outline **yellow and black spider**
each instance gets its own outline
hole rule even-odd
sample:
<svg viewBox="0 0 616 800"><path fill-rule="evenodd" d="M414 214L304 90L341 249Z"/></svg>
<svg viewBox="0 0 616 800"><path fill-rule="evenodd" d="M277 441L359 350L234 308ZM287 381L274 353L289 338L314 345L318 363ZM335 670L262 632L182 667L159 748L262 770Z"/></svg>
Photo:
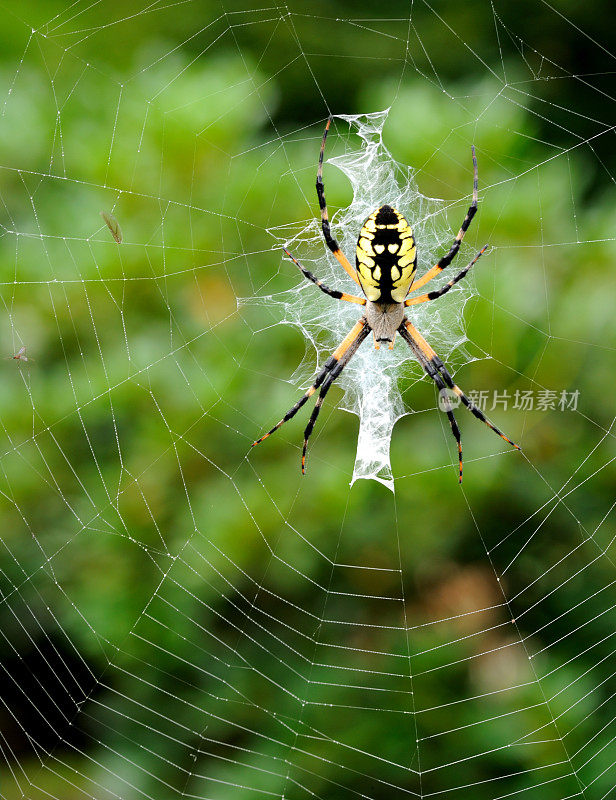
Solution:
<svg viewBox="0 0 616 800"><path fill-rule="evenodd" d="M451 405L446 397L448 390L457 396L470 412L516 449L521 449L487 419L454 382L450 374L433 349L405 315L404 308L440 298L463 278L486 250L486 244L468 265L445 285L439 289L407 299L408 294L422 287L445 269L457 255L462 240L477 210L478 188L478 169L474 146L472 150L474 173L472 201L459 231L450 249L424 276L414 283L417 264L416 246L412 228L402 214L389 205L382 205L369 216L360 230L356 251L356 269L352 267L331 233L322 177L324 149L331 120L330 116L324 130L318 165L316 187L321 212L323 236L328 247L346 272L362 288L365 298L330 289L300 264L285 247L285 252L306 278L331 297L364 306L365 313L334 352L326 361L311 387L272 429L253 444L259 444L295 415L320 386L319 396L305 430L302 457L302 472L305 473L307 443L328 390L372 330L375 348L379 349L381 342L387 342L392 350L397 332L407 342L417 360L439 389L458 449L459 459L459 481L462 481L462 453L460 433Z"/></svg>

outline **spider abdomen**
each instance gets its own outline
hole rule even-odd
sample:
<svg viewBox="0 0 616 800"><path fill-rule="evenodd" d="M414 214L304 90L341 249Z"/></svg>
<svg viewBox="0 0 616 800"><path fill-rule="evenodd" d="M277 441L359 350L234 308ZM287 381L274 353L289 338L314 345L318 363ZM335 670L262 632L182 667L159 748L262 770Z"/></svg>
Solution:
<svg viewBox="0 0 616 800"><path fill-rule="evenodd" d="M415 241L411 227L403 215L389 205L383 205L373 212L366 220L360 231L356 251L356 267L360 283L367 298L372 302L386 304L403 302L408 293L415 274L417 261Z"/></svg>

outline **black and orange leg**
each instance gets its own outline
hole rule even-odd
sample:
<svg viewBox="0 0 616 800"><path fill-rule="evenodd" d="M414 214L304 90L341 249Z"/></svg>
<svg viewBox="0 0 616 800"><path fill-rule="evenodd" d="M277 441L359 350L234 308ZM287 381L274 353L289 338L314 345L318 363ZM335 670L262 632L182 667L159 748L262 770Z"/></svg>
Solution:
<svg viewBox="0 0 616 800"><path fill-rule="evenodd" d="M342 252L336 239L332 237L329 221L322 175L324 151L328 132L332 118L329 116L322 139L317 173L316 186L317 193L321 214L323 235L328 247L346 272L359 285L359 281L356 271L351 265L346 257Z"/></svg>
<svg viewBox="0 0 616 800"><path fill-rule="evenodd" d="M438 370L425 355L406 327L404 323L400 326L399 331L402 337L409 345L416 357L418 361L436 385L439 391L441 399L441 403L448 417L451 429L457 444L459 464L459 483L462 483L463 467L463 461L461 439L460 431L454 414L446 394L446 385Z"/></svg>
<svg viewBox="0 0 616 800"><path fill-rule="evenodd" d="M451 280L445 285L439 289L414 297L405 301L405 306L412 306L439 298L445 294L456 284L465 277L469 271L484 253L488 247L487 243L477 254L473 260Z"/></svg>
<svg viewBox="0 0 616 800"><path fill-rule="evenodd" d="M339 376L369 333L369 327L366 325L364 330L358 335L345 352L339 359L338 363L332 368L322 384L320 392L305 430L301 462L302 474L305 474L305 466L308 441L318 417L324 399L332 384Z"/></svg>
<svg viewBox="0 0 616 800"><path fill-rule="evenodd" d="M275 426L251 446L257 445L267 438L286 422L291 419L323 383L333 371L337 369L341 361L345 364L368 334L369 328L366 320L362 317L330 357L326 361L311 387L303 395ZM340 374L341 368L336 374Z"/></svg>
<svg viewBox="0 0 616 800"><path fill-rule="evenodd" d="M478 168L474 145L471 147L474 171L473 192L472 201L458 233L448 253L439 260L436 265L432 268L415 283L411 286L411 292L420 288L449 266L458 253L460 246L465 234L468 229L477 210L478 192Z"/></svg>
<svg viewBox="0 0 616 800"><path fill-rule="evenodd" d="M400 327L399 330L408 343L410 338L425 358L442 377L449 388L459 397L461 401L473 415L485 424L505 441L516 449L522 449L511 440L485 416L481 410L474 405L455 382L439 357L421 334L409 321L405 320Z"/></svg>
<svg viewBox="0 0 616 800"><path fill-rule="evenodd" d="M336 299L358 304L361 305L366 305L366 299L348 294L337 290L333 290L328 287L312 273L308 270L285 248L283 248L287 255L300 270L305 277L316 285L326 294Z"/></svg>

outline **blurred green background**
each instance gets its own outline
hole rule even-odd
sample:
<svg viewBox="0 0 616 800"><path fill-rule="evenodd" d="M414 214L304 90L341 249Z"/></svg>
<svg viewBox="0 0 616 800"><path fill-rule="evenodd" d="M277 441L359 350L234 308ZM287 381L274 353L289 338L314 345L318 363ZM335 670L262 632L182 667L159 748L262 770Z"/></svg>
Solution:
<svg viewBox="0 0 616 800"><path fill-rule="evenodd" d="M613 121L615 36L610 3L467 2L313 3L247 7L236 2L26 2L3 5L0 57L0 270L2 302L0 548L0 794L7 798L449 797L609 798L615 794L613 673L614 337L616 166ZM451 437L429 382L400 378L408 414L395 427L391 450L396 496L374 481L350 485L358 419L337 410L341 392L333 388L314 435L308 476L298 473L304 413L255 452L249 447L297 398L291 376L302 358L315 359L299 332L257 305L237 302L298 286L297 275L281 258L272 232L317 216L314 167L326 115L377 111L389 106L384 141L399 162L410 165L424 195L444 198L452 237L469 203L471 141L480 158L481 205L460 260L489 240L493 249L475 273L477 292L464 311L474 353L487 353L455 374L464 389L580 391L577 411L495 410L491 416L523 447L523 455L508 451L474 419L459 412L466 455L465 484L457 486ZM331 214L351 201L347 180L331 165L326 174ZM118 217L125 241L117 246L99 216L102 209ZM342 153L345 127L335 124L329 154ZM25 345L29 362L11 359Z"/></svg>

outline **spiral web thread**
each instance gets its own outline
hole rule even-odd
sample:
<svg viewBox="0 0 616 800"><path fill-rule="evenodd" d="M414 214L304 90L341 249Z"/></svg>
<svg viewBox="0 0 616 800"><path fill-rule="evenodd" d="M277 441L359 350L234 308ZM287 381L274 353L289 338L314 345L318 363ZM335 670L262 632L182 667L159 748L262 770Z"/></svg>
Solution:
<svg viewBox="0 0 616 800"><path fill-rule="evenodd" d="M265 323L245 326L236 295L258 294L279 321L300 328L309 353L290 380L304 387L361 311L320 294L279 251L282 242L331 286L356 291L324 246L318 219L268 231L276 243L262 251L267 225L285 223L285 207L274 200L261 219L253 193L293 180L317 211L313 184L321 130L310 131L315 163L306 171L292 160L303 130L268 133L265 154L248 139L228 139L270 113L258 71L240 41L237 64L212 60L241 26L301 24L305 19L283 7L230 14L216 27L198 6L203 57L166 43L115 78L80 58L79 41L94 36L98 53L117 32L128 43L155 12L158 31L184 23L187 44L200 32L186 5L155 6L117 21L112 4L66 4L66 8L37 31L20 22L23 52L4 82L2 111L4 368L2 386L2 622L1 797L37 799L315 797L520 798L606 800L615 796L614 635L614 408L592 387L614 370L610 297L614 243L611 205L583 196L584 165L601 165L593 147L614 131L606 97L604 123L584 115L581 101L566 109L573 132L566 147L546 146L516 115L531 96L549 131L562 130L561 107L542 101L546 91L572 82L583 100L594 77L560 68L505 27L493 8L484 7L496 31L484 44L498 51L508 35L520 49L484 87L451 85L437 56L459 43L469 58L480 58L446 13L432 79L412 71L411 35L430 45L414 4L401 45L399 96L379 89L394 108L408 107L407 83L447 102L429 119L451 121L459 101L468 107L468 121L478 132L480 183L488 157L498 166L488 207L516 227L511 244L499 228L496 290L481 300L495 308L493 328L509 320L521 351L536 343L538 359L521 363L493 337L489 354L530 388L577 387L576 366L591 373L577 414L525 415L523 444L532 443L504 486L498 470L507 460L490 454L460 492L437 447L430 463L396 479L396 503L373 504L369 483L342 494L335 471L321 472L323 495L312 480L294 483L274 459L247 457L264 411L252 401L286 373L276 358L265 367L248 352ZM380 202L395 203L412 221L419 242L420 274L448 247L469 201L472 171L465 142L454 153L468 168L468 188L441 194L460 202L449 210L418 195L409 170L394 163L380 140L384 115L348 119L332 129L327 153L336 152L348 122L353 130L346 153L325 167L331 213L336 207L335 165L348 175L356 195L348 208L333 215L334 232L350 257L363 218ZM368 341L342 377L342 407L378 424L408 412L412 391L399 400L397 379L422 373L400 341L393 352L372 350ZM467 359L462 313L473 286L465 282L438 302L413 309L413 320L453 369ZM227 112L249 108L245 117L222 117L228 161L199 148L221 95ZM269 286L297 280L295 290L265 298L257 258L280 267ZM296 43L307 86L314 57L301 30ZM198 187L228 191L214 161L236 185L223 207ZM431 503L429 468L447 470L447 486ZM120 247L98 214L106 208L125 232ZM371 38L373 46L401 33L397 19ZM361 443L375 463L379 441L387 459L389 437ZM458 269L476 251L472 227ZM188 178L182 167L193 144L196 157ZM604 74L610 76L614 53L603 51ZM414 490L417 476L426 495L418 507ZM356 30L356 19L342 19L338 31ZM319 424L326 435L339 414ZM513 147L530 136L534 150ZM573 21L557 14L561 33Z"/></svg>

